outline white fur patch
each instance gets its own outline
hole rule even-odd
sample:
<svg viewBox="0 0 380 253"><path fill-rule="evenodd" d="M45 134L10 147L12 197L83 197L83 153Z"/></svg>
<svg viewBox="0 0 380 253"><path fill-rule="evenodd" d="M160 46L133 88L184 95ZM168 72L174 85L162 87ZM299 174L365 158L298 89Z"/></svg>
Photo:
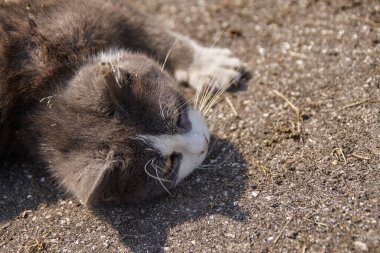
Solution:
<svg viewBox="0 0 380 253"><path fill-rule="evenodd" d="M176 184L180 182L202 163L208 151L208 144L210 140L210 136L208 128L201 113L194 110L189 110L189 117L192 127L191 131L184 134L168 135L161 135L157 136L149 135L143 135L139 137L149 141L154 147L160 151L163 156L169 156L175 153L181 154L182 158L178 172Z"/></svg>
<svg viewBox="0 0 380 253"><path fill-rule="evenodd" d="M114 63L121 60L124 57L125 53L123 50L115 49L111 49L109 50L100 52L96 57L98 59L102 62L110 62Z"/></svg>
<svg viewBox="0 0 380 253"><path fill-rule="evenodd" d="M241 69L243 69L243 63L238 58L234 57L231 50L225 48L203 47L192 40L180 35L180 39L186 40L190 44L194 51L193 62L187 70L179 70L174 73L176 78L180 81L187 81L195 90L200 90L204 85L209 84L217 88L222 89L229 86L234 83L238 82L241 76Z"/></svg>

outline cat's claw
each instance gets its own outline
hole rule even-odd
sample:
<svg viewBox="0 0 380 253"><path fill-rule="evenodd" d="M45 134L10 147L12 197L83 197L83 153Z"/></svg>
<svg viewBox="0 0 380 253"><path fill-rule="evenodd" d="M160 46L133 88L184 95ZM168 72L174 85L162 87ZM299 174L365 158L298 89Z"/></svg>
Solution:
<svg viewBox="0 0 380 253"><path fill-rule="evenodd" d="M213 47L209 48L200 46L193 42L192 46L194 50L193 61L187 70L180 70L175 73L176 78L180 81L187 82L196 90L201 90L206 85L210 85L217 89L225 89L230 86L238 83L242 75L244 67L242 62L238 58L234 57L232 52L230 49L222 48L215 48Z"/></svg>

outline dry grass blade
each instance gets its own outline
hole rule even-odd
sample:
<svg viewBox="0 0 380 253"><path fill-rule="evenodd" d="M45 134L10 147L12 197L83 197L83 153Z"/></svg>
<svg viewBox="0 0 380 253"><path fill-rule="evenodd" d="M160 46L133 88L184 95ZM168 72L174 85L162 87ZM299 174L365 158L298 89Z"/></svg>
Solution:
<svg viewBox="0 0 380 253"><path fill-rule="evenodd" d="M338 147L333 150L333 152L337 154L337 155L341 155L345 163L346 164L347 164L347 160L345 156L341 147L340 146L339 144ZM338 157L337 158L338 160Z"/></svg>
<svg viewBox="0 0 380 253"><path fill-rule="evenodd" d="M275 90L273 90L273 93L284 100L291 108L295 113L296 115L296 132L297 134L301 134L302 132L302 123L301 110L297 107L287 98L281 93L279 91Z"/></svg>
<svg viewBox="0 0 380 253"><path fill-rule="evenodd" d="M306 218L303 219L307 221L308 221L317 225L321 226L328 227L328 225L324 223L315 221L315 220L310 219Z"/></svg>
<svg viewBox="0 0 380 253"><path fill-rule="evenodd" d="M225 99L227 103L230 107L235 116L238 116L238 114L234 106L228 96L225 96Z"/></svg>
<svg viewBox="0 0 380 253"><path fill-rule="evenodd" d="M352 156L359 159L365 160L369 160L372 159L368 156L354 152L354 153L351 154L351 156Z"/></svg>
<svg viewBox="0 0 380 253"><path fill-rule="evenodd" d="M274 244L276 244L282 235L286 228L293 219L293 216L291 216L287 221L283 227L282 228L280 232L274 241Z"/></svg>
<svg viewBox="0 0 380 253"><path fill-rule="evenodd" d="M358 17L354 16L356 17L349 17L349 19L363 23L365 23L374 27L380 27L380 24L371 20L370 19L368 16L364 18Z"/></svg>
<svg viewBox="0 0 380 253"><path fill-rule="evenodd" d="M380 102L380 100L378 100L371 98L366 98L368 99L363 99L359 101L352 103L342 107L342 108L338 109L340 110L344 110L352 107L358 106L367 102L373 103L377 103Z"/></svg>

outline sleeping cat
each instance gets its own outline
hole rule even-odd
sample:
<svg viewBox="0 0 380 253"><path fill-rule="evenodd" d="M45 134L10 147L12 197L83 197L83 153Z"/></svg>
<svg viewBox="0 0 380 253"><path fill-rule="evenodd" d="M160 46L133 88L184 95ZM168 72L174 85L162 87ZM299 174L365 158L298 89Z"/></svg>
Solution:
<svg viewBox="0 0 380 253"><path fill-rule="evenodd" d="M123 202L133 202L159 195L173 188L204 161L210 140L210 134L202 112L192 107L177 89L178 82L186 82L198 92L208 83L219 89L239 80L242 63L227 49L203 47L191 39L160 27L155 20L123 1L88 0L84 1L28 1L6 1L0 4L0 160L30 156L46 166L61 185L87 206L99 201L113 200Z"/></svg>

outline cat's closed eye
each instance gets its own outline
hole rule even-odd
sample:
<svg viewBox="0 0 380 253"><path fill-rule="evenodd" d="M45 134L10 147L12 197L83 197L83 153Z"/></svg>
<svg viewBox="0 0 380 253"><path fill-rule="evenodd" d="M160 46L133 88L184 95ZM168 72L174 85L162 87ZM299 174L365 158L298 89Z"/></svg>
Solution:
<svg viewBox="0 0 380 253"><path fill-rule="evenodd" d="M184 112L179 112L177 116L176 122L176 126L179 128L183 128L184 126L184 122L185 124L184 119L184 115L183 117Z"/></svg>
<svg viewBox="0 0 380 253"><path fill-rule="evenodd" d="M184 132L188 131L191 126L190 125L189 119L188 116L188 107L183 107L185 108L180 108L180 109L177 114L175 124L179 132Z"/></svg>

